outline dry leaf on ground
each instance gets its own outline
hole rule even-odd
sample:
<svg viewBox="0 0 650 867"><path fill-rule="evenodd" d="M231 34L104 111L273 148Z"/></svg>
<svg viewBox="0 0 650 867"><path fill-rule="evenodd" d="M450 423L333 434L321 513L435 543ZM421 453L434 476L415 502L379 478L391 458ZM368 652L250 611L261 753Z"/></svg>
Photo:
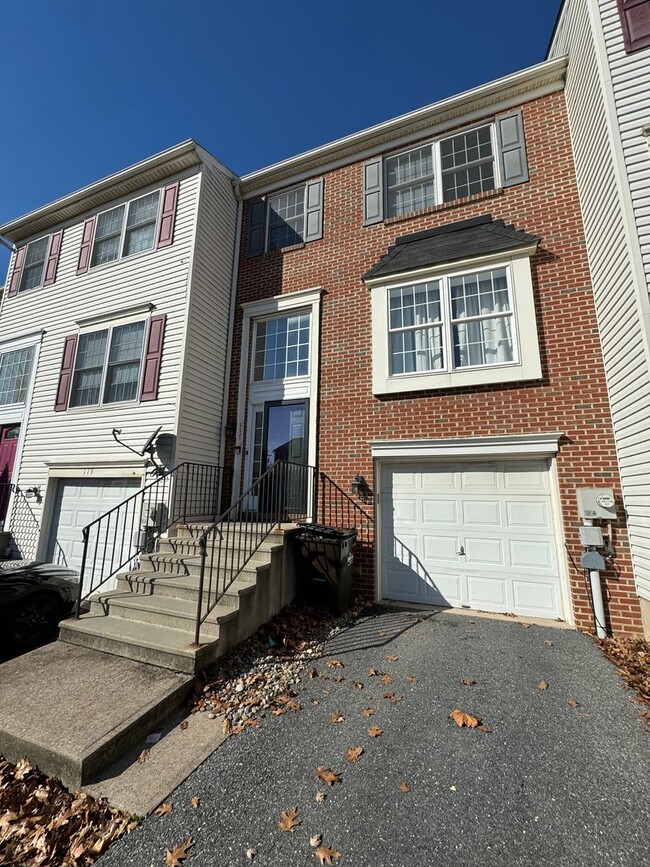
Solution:
<svg viewBox="0 0 650 867"><path fill-rule="evenodd" d="M255 857L257 853L255 849L253 848L248 848L245 853L247 859L252 861Z"/></svg>
<svg viewBox="0 0 650 867"><path fill-rule="evenodd" d="M346 756L348 760L352 763L358 763L361 756L364 752L363 748L359 746L354 748L348 748L346 751Z"/></svg>
<svg viewBox="0 0 650 867"><path fill-rule="evenodd" d="M360 690L364 689L365 686L364 683L360 682L354 682L353 684L354 688Z"/></svg>
<svg viewBox="0 0 650 867"><path fill-rule="evenodd" d="M484 725L478 725L478 730L484 733L492 733L492 730L491 730Z"/></svg>
<svg viewBox="0 0 650 867"><path fill-rule="evenodd" d="M340 660L336 659L332 659L327 661L326 661L325 665L331 669L339 669L344 668L344 664Z"/></svg>
<svg viewBox="0 0 650 867"><path fill-rule="evenodd" d="M293 832L298 825L301 824L301 820L297 818L298 809L295 806L289 810L283 811L280 814L280 818L278 824L281 830L289 832Z"/></svg>
<svg viewBox="0 0 650 867"><path fill-rule="evenodd" d="M548 681L547 683L544 679L539 683L538 688L541 690L547 690L549 686Z"/></svg>
<svg viewBox="0 0 650 867"><path fill-rule="evenodd" d="M150 753L150 749L144 749L139 755L137 759L138 763L142 764L142 763L146 762L149 757Z"/></svg>
<svg viewBox="0 0 650 867"><path fill-rule="evenodd" d="M392 655L388 655L383 658L388 661L396 661L400 658L397 656Z"/></svg>
<svg viewBox="0 0 650 867"><path fill-rule="evenodd" d="M308 678L310 679L314 679L317 675L318 674L317 669L316 669L312 667L308 669L306 673Z"/></svg>
<svg viewBox="0 0 650 867"><path fill-rule="evenodd" d="M553 641L548 639L546 640L544 640L544 645L548 647L554 646L553 645Z"/></svg>
<svg viewBox="0 0 650 867"><path fill-rule="evenodd" d="M189 724L188 720L185 720L180 723L180 730L184 731L188 729Z"/></svg>
<svg viewBox="0 0 650 867"><path fill-rule="evenodd" d="M576 708L581 706L579 702L575 699L571 697L566 702L572 707Z"/></svg>
<svg viewBox="0 0 650 867"><path fill-rule="evenodd" d="M338 782L339 784L341 781L341 777L337 774L328 769L323 766L319 766L316 770L316 776L323 782L331 786Z"/></svg>
<svg viewBox="0 0 650 867"><path fill-rule="evenodd" d="M459 681L460 684L463 685L468 686L472 686L476 684L476 681L470 678L466 678Z"/></svg>
<svg viewBox="0 0 650 867"><path fill-rule="evenodd" d="M378 634L379 637L385 637L386 635L386 631L379 631Z"/></svg>
<svg viewBox="0 0 650 867"><path fill-rule="evenodd" d="M344 717L341 711L335 711L330 716L330 723L335 724L339 724L344 722Z"/></svg>
<svg viewBox="0 0 650 867"><path fill-rule="evenodd" d="M388 674L384 674L381 679L381 682L385 685L392 683L392 677Z"/></svg>
<svg viewBox="0 0 650 867"><path fill-rule="evenodd" d="M383 734L383 729L375 724L374 726L368 728L367 732L370 737L378 737Z"/></svg>
<svg viewBox="0 0 650 867"><path fill-rule="evenodd" d="M375 668L370 668L368 671L368 675L372 677L374 676L378 676L382 674L382 672Z"/></svg>
<svg viewBox="0 0 650 867"><path fill-rule="evenodd" d="M410 792L410 788L409 785L405 782L401 782L398 788L401 792L406 794Z"/></svg>
<svg viewBox="0 0 650 867"><path fill-rule="evenodd" d="M375 711L373 708L369 707L370 708L366 708L362 711L362 715L367 718L372 717L370 716L374 715Z"/></svg>
<svg viewBox="0 0 650 867"><path fill-rule="evenodd" d="M193 796L190 802L193 809L196 810L200 805L200 798L196 796Z"/></svg>
<svg viewBox="0 0 650 867"><path fill-rule="evenodd" d="M315 800L319 803L323 803L326 799L327 797L326 793L320 791L316 793Z"/></svg>
<svg viewBox="0 0 650 867"><path fill-rule="evenodd" d="M157 807L153 812L158 815L164 815L172 811L173 807L172 803L166 802Z"/></svg>
<svg viewBox="0 0 650 867"><path fill-rule="evenodd" d="M326 865L330 867L333 863L332 859L338 860L341 856L341 853L324 845L321 845L315 851L315 856L321 865Z"/></svg>
<svg viewBox="0 0 650 867"><path fill-rule="evenodd" d="M184 842L173 847L171 851L167 848L165 855L167 867L183 867L183 861L191 857L189 850L194 844L193 838L190 835Z"/></svg>
<svg viewBox="0 0 650 867"><path fill-rule="evenodd" d="M310 846L314 848L319 847L322 842L322 834L318 834L310 836Z"/></svg>
<svg viewBox="0 0 650 867"><path fill-rule="evenodd" d="M480 718L470 715L458 709L454 709L448 716L453 719L459 727L477 728L481 723Z"/></svg>
<svg viewBox="0 0 650 867"><path fill-rule="evenodd" d="M333 682L335 682L339 683L344 681L345 677L342 675L336 675L331 678Z"/></svg>
<svg viewBox="0 0 650 867"><path fill-rule="evenodd" d="M393 696L390 700L390 704L394 706L398 704L403 700L403 696Z"/></svg>
<svg viewBox="0 0 650 867"><path fill-rule="evenodd" d="M408 682L414 684L418 682L418 678L416 676L410 675L406 675L405 678Z"/></svg>

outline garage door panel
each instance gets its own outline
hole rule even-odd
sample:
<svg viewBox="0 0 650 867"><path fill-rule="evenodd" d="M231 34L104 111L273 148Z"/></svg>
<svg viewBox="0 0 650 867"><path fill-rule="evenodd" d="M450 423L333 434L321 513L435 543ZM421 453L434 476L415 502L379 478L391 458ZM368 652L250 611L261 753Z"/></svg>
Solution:
<svg viewBox="0 0 650 867"><path fill-rule="evenodd" d="M515 608L523 614L531 616L539 616L558 617L559 604L557 588L554 584L541 582L523 581L514 579L513 584L513 601Z"/></svg>
<svg viewBox="0 0 650 867"><path fill-rule="evenodd" d="M450 498L434 498L426 497L422 502L423 523L427 525L437 524L454 525L458 525L458 518L459 510L457 501Z"/></svg>
<svg viewBox="0 0 650 867"><path fill-rule="evenodd" d="M555 571L555 559L552 542L525 540L512 540L510 543L510 562L512 566L518 569L529 569Z"/></svg>
<svg viewBox="0 0 650 867"><path fill-rule="evenodd" d="M461 543L458 535L442 534L431 534L427 533L422 537L423 541L422 549L424 558L427 564L434 564L438 562L445 561L456 564L458 560L458 553Z"/></svg>
<svg viewBox="0 0 650 867"><path fill-rule="evenodd" d="M480 608L488 607L494 610L500 610L505 611L508 607L508 601L507 584L505 579L495 579L494 576L468 575L467 579L468 597L468 603L471 607Z"/></svg>
<svg viewBox="0 0 650 867"><path fill-rule="evenodd" d="M518 489L529 492L534 490L547 491L549 487L548 472L546 462L535 462L533 463L523 463L515 465L505 466L503 475L504 479L504 487L511 491Z"/></svg>
<svg viewBox="0 0 650 867"><path fill-rule="evenodd" d="M446 488L458 488L456 468L443 467L440 468L421 470L419 474L420 480L420 487L424 490L432 490L436 491Z"/></svg>
<svg viewBox="0 0 650 867"><path fill-rule="evenodd" d="M537 531L544 531L549 534L553 534L552 521L548 501L533 502L533 501L510 500L505 503L505 510L508 527L529 529L533 528Z"/></svg>
<svg viewBox="0 0 650 867"><path fill-rule="evenodd" d="M503 567L505 564L503 540L495 538L466 537L464 546L465 550L464 565L467 570L471 569L473 566L482 564ZM460 560L458 565L462 568L463 564Z"/></svg>
<svg viewBox="0 0 650 867"><path fill-rule="evenodd" d="M439 573L435 573L426 576L421 586L423 590L423 596L421 600L427 604L447 606L459 606L462 594L461 589L462 578L458 575L454 575Z"/></svg>
<svg viewBox="0 0 650 867"><path fill-rule="evenodd" d="M499 479L496 465L492 463L468 464L462 465L460 472L460 486L463 491L476 490L493 492L499 485Z"/></svg>
<svg viewBox="0 0 650 867"><path fill-rule="evenodd" d="M462 507L463 522L466 527L499 527L503 524L503 520L501 510L501 504L499 501L481 500L463 500Z"/></svg>
<svg viewBox="0 0 650 867"><path fill-rule="evenodd" d="M402 523L412 523L418 520L419 502L411 498L408 499L404 498L397 499L397 497L394 502L393 520L395 525Z"/></svg>
<svg viewBox="0 0 650 867"><path fill-rule="evenodd" d="M388 552L397 562L412 568L415 562L419 560L418 549L420 538L416 535L411 536L400 534L399 536L395 535L392 537L390 550Z"/></svg>

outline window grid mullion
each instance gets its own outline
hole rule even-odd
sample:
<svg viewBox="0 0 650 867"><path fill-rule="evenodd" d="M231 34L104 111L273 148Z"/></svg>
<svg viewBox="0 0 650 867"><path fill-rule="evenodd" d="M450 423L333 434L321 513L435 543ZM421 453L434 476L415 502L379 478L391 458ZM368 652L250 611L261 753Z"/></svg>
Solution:
<svg viewBox="0 0 650 867"><path fill-rule="evenodd" d="M103 405L105 402L105 389L106 385L110 354L111 347L114 330L113 326L110 326L108 332L103 363L102 378L100 386L98 405ZM126 214L125 216L125 224L126 222Z"/></svg>
<svg viewBox="0 0 650 867"><path fill-rule="evenodd" d="M442 204L443 202L442 180L443 176L441 163L440 144L440 140L436 140L432 145L435 174L435 194L436 204Z"/></svg>

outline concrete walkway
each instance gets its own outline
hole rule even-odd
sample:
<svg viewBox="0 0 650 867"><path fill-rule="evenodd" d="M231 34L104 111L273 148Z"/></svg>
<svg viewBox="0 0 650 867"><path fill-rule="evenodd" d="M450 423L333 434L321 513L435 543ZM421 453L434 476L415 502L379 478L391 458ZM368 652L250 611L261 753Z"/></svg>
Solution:
<svg viewBox="0 0 650 867"><path fill-rule="evenodd" d="M617 673L586 636L570 631L467 616L393 610L359 622L333 640L327 650L345 665L340 669L326 667L326 657L315 664L327 678L304 679L299 688L300 712L266 720L263 726L230 738L169 797L174 809L164 816L153 815L97 862L100 867L164 865L164 851L191 835L195 840L189 865L246 865L245 849L256 849L255 865L287 866L316 864L308 838L322 833L325 843L343 854L335 864L357 867L405 867L413 865L638 865L646 863L650 841L649 736ZM491 733L458 728L447 715L456 708L481 717ZM301 823L292 834L278 829L279 812L296 806ZM342 782L330 788L316 781L315 767L324 766L341 775ZM365 750L357 765L346 761L346 748L361 746ZM369 675L370 667L391 674L391 684ZM366 730L373 724L383 728L382 736L370 738ZM329 718L339 710L345 721L334 725ZM189 802L194 795L202 800L195 811ZM368 706L376 709L372 718L361 715ZM319 790L328 796L321 804L314 799ZM404 699L392 705L385 692ZM470 687L459 683L463 678L477 681ZM408 783L409 793L400 792L400 783Z"/></svg>

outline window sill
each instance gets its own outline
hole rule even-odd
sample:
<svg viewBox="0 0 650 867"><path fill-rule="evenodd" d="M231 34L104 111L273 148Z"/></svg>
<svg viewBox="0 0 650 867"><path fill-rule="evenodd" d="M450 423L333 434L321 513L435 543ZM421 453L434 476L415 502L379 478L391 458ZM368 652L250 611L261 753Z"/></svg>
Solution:
<svg viewBox="0 0 650 867"><path fill-rule="evenodd" d="M508 383L538 380L542 378L541 368L538 357L532 356L528 361L491 367L476 367L465 370L461 369L449 372L427 373L397 377L388 377L380 382L373 382L373 393L377 396L405 394L413 392L424 391L449 390L471 386L497 386Z"/></svg>
<svg viewBox="0 0 650 867"><path fill-rule="evenodd" d="M274 249L266 251L264 255L269 257L282 255L296 251L304 249L306 246L306 242L302 242L288 246Z"/></svg>
<svg viewBox="0 0 650 867"><path fill-rule="evenodd" d="M504 195L504 188L499 188L464 197L448 202L444 202L430 207L396 216L384 218L383 224L389 226L422 216L452 210L459 207L479 201L483 201L500 197Z"/></svg>

